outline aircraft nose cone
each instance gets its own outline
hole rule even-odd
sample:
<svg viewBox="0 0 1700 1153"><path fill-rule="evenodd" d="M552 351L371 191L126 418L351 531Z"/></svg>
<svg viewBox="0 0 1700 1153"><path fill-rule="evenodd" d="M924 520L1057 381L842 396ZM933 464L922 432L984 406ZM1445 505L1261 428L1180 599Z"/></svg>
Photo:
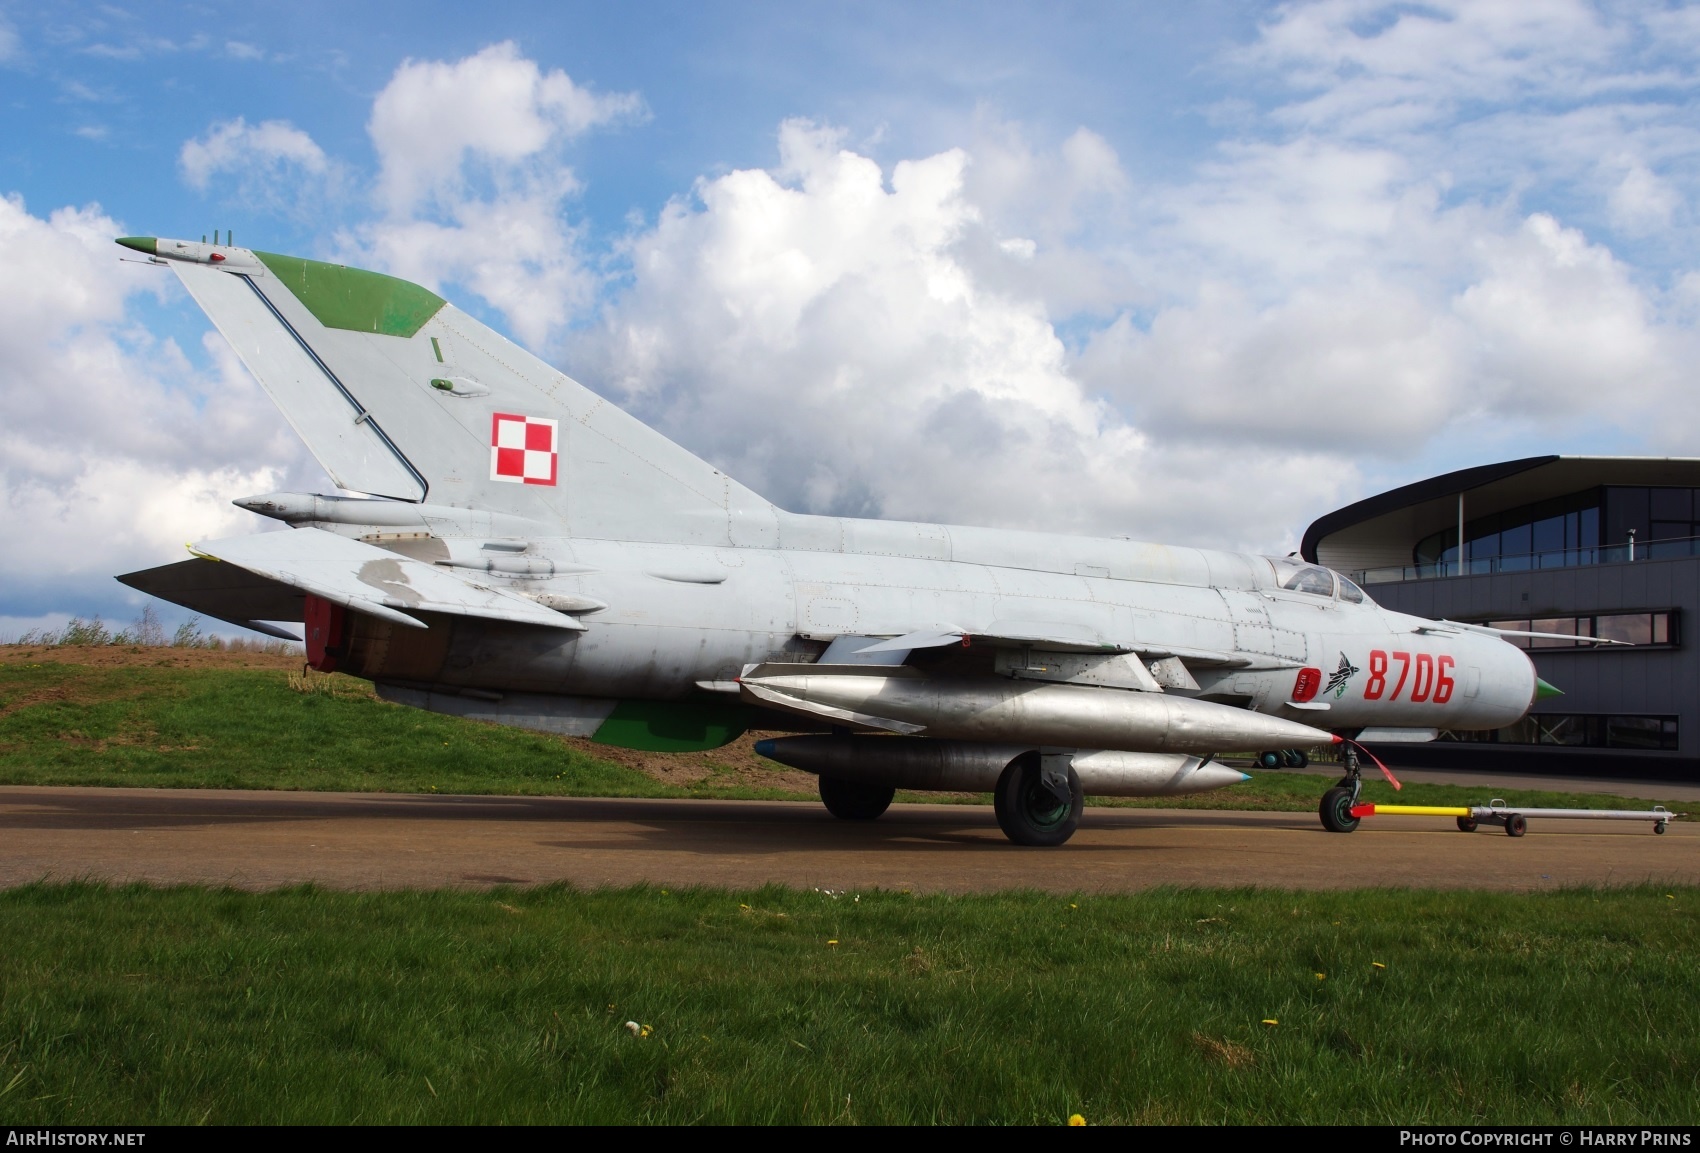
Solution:
<svg viewBox="0 0 1700 1153"><path fill-rule="evenodd" d="M156 254L157 248L157 237L120 237L114 241L121 246L150 255Z"/></svg>

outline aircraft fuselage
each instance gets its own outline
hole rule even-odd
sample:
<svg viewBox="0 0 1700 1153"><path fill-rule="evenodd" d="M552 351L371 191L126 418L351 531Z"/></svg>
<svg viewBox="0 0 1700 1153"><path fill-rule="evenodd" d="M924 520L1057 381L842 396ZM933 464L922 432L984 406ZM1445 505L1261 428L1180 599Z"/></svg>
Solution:
<svg viewBox="0 0 1700 1153"><path fill-rule="evenodd" d="M752 664L815 661L835 637L909 634L920 621L968 635L1021 635L1079 641L1079 648L1130 651L1146 662L1177 656L1197 684L1166 691L1225 702L1334 731L1373 727L1480 729L1510 725L1528 711L1536 677L1526 654L1506 642L1341 598L1342 581L1325 593L1280 588L1278 562L1262 556L1043 534L1000 534L977 529L817 518L816 532L844 537L887 535L866 551L670 545L550 537L450 536L401 531L396 526L304 521L549 602L606 605L580 614L583 631L542 630L468 618L434 620L427 636L371 618L359 618L340 668L373 679L465 689L612 699L683 700L730 685ZM993 650L974 651L967 647L918 654L924 668L992 673ZM1004 563L902 554L897 549L970 552L985 545L1019 554ZM1039 652L1059 647L1036 639Z"/></svg>

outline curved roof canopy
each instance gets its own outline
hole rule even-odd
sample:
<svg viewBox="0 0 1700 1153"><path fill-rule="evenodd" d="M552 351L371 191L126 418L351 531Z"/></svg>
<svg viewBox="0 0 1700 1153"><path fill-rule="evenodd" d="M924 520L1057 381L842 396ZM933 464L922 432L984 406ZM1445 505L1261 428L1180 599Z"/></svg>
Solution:
<svg viewBox="0 0 1700 1153"><path fill-rule="evenodd" d="M1370 497L1320 517L1306 529L1300 551L1304 559L1346 572L1410 564L1417 541L1457 524L1459 495L1471 519L1603 485L1700 486L1700 458L1612 457L1544 455L1474 467L1436 476Z"/></svg>

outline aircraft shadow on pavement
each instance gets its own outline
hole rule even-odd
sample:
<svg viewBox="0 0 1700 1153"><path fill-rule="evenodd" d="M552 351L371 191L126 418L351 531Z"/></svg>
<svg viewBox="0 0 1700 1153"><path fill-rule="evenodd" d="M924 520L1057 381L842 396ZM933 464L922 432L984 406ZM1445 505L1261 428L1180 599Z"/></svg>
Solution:
<svg viewBox="0 0 1700 1153"><path fill-rule="evenodd" d="M890 846L1013 850L998 831L990 806L897 805L877 822L841 822L809 802L406 794L196 793L181 791L67 789L27 794L0 790L0 830L132 830L359 820L406 820L472 822L538 822L599 825L623 822L644 833L623 845L651 850L670 846L651 842L679 836L683 826L708 837L692 848L725 853L784 852L813 848L862 849ZM1213 826L1268 828L1292 822L1307 828L1308 816L1208 810L1087 809L1081 831ZM562 848L617 847L601 840L544 842Z"/></svg>

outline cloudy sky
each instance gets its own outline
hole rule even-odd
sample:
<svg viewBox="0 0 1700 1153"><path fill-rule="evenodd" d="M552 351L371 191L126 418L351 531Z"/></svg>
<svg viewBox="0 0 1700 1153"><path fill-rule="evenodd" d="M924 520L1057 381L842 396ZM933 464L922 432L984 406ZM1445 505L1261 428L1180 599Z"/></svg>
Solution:
<svg viewBox="0 0 1700 1153"><path fill-rule="evenodd" d="M1538 452L1700 454L1700 262L1695 213L1700 181L1700 7L1541 0L1414 3L740 4L447 4L138 6L0 3L0 403L0 635L94 611L127 621L140 605L110 575L183 557L183 542L262 527L228 500L281 487L331 491L325 477L169 275L120 259L114 235L194 236L234 228L238 244L377 267L428 284L788 508L1092 533L1285 552L1313 518L1347 501L1438 471Z"/></svg>

